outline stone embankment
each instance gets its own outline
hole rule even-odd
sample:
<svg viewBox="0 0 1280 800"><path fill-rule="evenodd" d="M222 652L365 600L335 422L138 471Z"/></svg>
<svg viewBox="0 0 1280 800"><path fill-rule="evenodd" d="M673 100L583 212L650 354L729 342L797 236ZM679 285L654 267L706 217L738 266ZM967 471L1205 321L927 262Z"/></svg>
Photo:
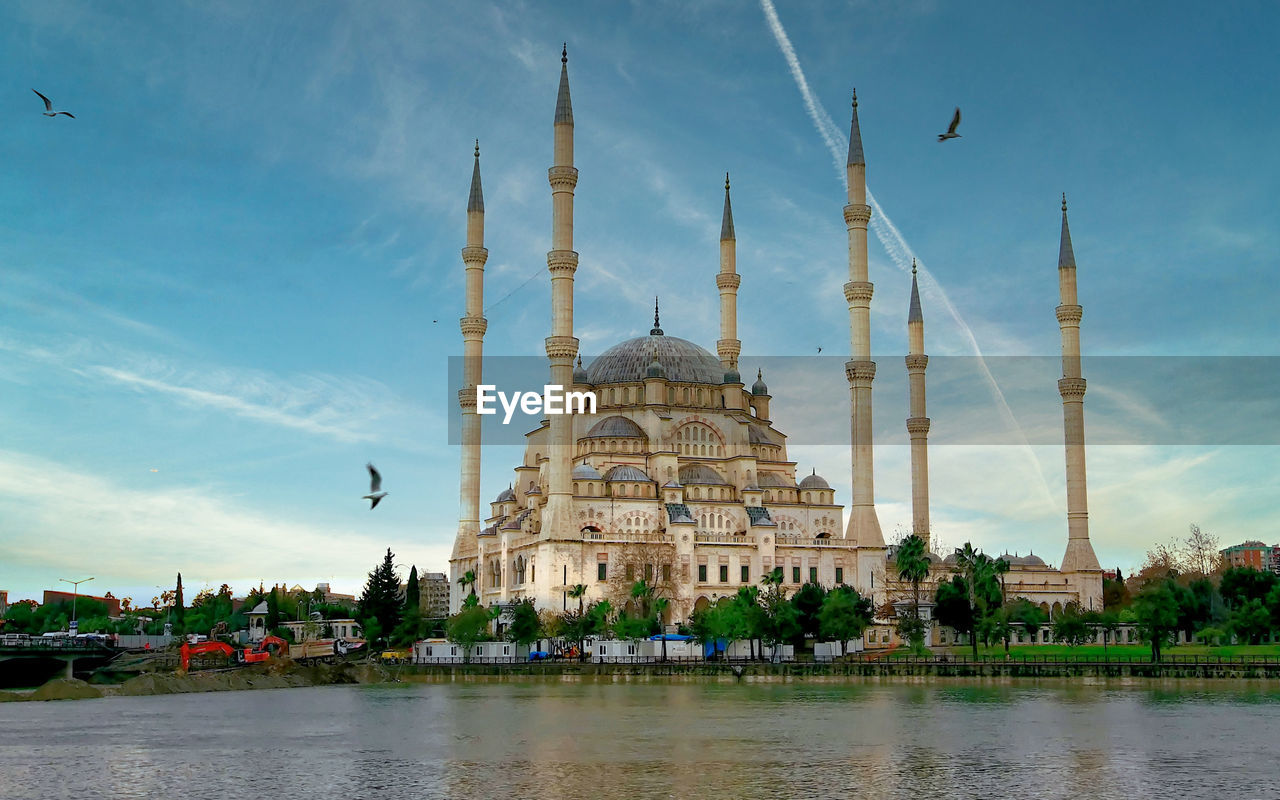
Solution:
<svg viewBox="0 0 1280 800"><path fill-rule="evenodd" d="M642 681L676 679L705 679L729 681L828 681L961 679L965 680L1062 679L1090 682L1095 679L1280 680L1280 661L1238 661L1207 659L1194 661L1132 662L1016 660L975 662L928 660L905 660L767 663L763 662L726 663L697 661L656 663L580 663L548 662L509 664L445 664L401 666L398 679L409 681L466 680L478 678L517 680L542 677L564 680Z"/></svg>
<svg viewBox="0 0 1280 800"><path fill-rule="evenodd" d="M386 669L375 665L355 664L301 666L286 662L264 666L253 666L236 669L201 671L184 675L162 672L145 672L113 685L105 685L74 679L55 679L30 692L0 691L0 701L35 700L88 699L111 696L146 696L167 694L286 688L343 684L383 683L393 679Z"/></svg>

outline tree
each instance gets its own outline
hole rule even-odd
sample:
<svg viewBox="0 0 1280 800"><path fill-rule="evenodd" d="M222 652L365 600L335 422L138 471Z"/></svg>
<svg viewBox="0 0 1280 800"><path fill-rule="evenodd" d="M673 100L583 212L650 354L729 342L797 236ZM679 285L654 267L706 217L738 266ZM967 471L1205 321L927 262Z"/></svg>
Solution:
<svg viewBox="0 0 1280 800"><path fill-rule="evenodd" d="M1118 633L1120 626L1119 615L1114 611L1090 611L1083 615L1086 623L1096 633L1101 633L1104 646L1104 657L1106 656L1108 641Z"/></svg>
<svg viewBox="0 0 1280 800"><path fill-rule="evenodd" d="M677 588L673 565L676 559L676 549L673 543L654 541L640 541L626 544L611 552L604 593L616 609L625 609L629 603L639 599L647 603L660 596L671 597L675 596ZM647 590L642 599L633 595L637 582L643 582ZM642 609L642 615L647 615L648 607Z"/></svg>
<svg viewBox="0 0 1280 800"><path fill-rule="evenodd" d="M1233 567L1224 571L1220 579L1219 590L1223 599L1229 608L1233 609L1253 599L1264 600L1274 587L1280 584L1280 580L1275 573L1268 571L1261 571L1248 567Z"/></svg>
<svg viewBox="0 0 1280 800"><path fill-rule="evenodd" d="M507 640L520 645L528 645L542 637L542 624L533 600L526 598L515 603L511 610L511 622L506 632Z"/></svg>
<svg viewBox="0 0 1280 800"><path fill-rule="evenodd" d="M1076 603L1070 602L1064 607L1063 612L1053 621L1053 634L1055 641L1064 643L1069 647L1073 647L1090 642L1095 635Z"/></svg>
<svg viewBox="0 0 1280 800"><path fill-rule="evenodd" d="M464 663L469 663L475 644L485 640L489 635L489 627L492 617L489 609L478 605L473 605L462 609L459 613L450 617L446 625L446 638L463 648Z"/></svg>
<svg viewBox="0 0 1280 800"><path fill-rule="evenodd" d="M400 595L400 581L394 567L394 555L389 547L381 564L370 572L360 600L358 612L367 635L370 629L369 620L377 620L378 624L377 628L384 636L389 635L396 630L402 616L402 599Z"/></svg>
<svg viewBox="0 0 1280 800"><path fill-rule="evenodd" d="M659 597L654 602L654 608L658 619L661 620L668 610L670 601L666 598ZM662 661L666 661L667 657L667 642L665 630L659 630L662 637Z"/></svg>
<svg viewBox="0 0 1280 800"><path fill-rule="evenodd" d="M1177 628L1178 612L1177 601L1172 589L1175 584L1173 579L1167 578L1164 580L1151 582L1138 593L1134 603L1134 612L1139 634L1151 644L1153 662L1159 662L1163 645L1171 640Z"/></svg>
<svg viewBox="0 0 1280 800"><path fill-rule="evenodd" d="M847 641L861 638L872 617L872 600L862 597L853 587L837 587L826 594L819 616L820 635L827 640L840 642L842 656L847 655Z"/></svg>
<svg viewBox="0 0 1280 800"><path fill-rule="evenodd" d="M273 634L280 626L280 620L279 601L277 588L273 586L268 596L267 601L268 605L265 623L267 631Z"/></svg>
<svg viewBox="0 0 1280 800"><path fill-rule="evenodd" d="M939 584L935 598L935 618L938 623L951 628L960 633L967 634L973 642L976 652L976 638L974 630L974 611L969 599L970 595L967 580L961 575L953 575L951 580Z"/></svg>
<svg viewBox="0 0 1280 800"><path fill-rule="evenodd" d="M1197 524L1191 523L1189 527L1189 536L1183 540L1181 550L1182 560L1189 572L1202 576L1207 576L1217 571L1222 562L1218 537L1208 532L1203 532Z"/></svg>
<svg viewBox="0 0 1280 800"><path fill-rule="evenodd" d="M179 572L177 576L174 605L174 634L179 635L185 633L185 613L183 595L183 587L181 573Z"/></svg>
<svg viewBox="0 0 1280 800"><path fill-rule="evenodd" d="M1253 598L1240 605L1231 615L1227 626L1237 638L1250 644L1257 644L1272 631L1271 613L1261 599Z"/></svg>
<svg viewBox="0 0 1280 800"><path fill-rule="evenodd" d="M709 648L712 655L721 652L720 641L728 641L733 634L736 623L733 611L729 603L718 603L702 609L695 610L689 619L689 630L694 639L704 646L704 653Z"/></svg>
<svg viewBox="0 0 1280 800"><path fill-rule="evenodd" d="M827 591L819 584L811 582L806 582L791 596L791 603L796 607L801 636L818 636L820 632L818 618L823 606Z"/></svg>
<svg viewBox="0 0 1280 800"><path fill-rule="evenodd" d="M465 592L469 586L470 588L469 595L475 596L475 586L477 578L475 571L468 569L463 575L458 578L457 582L462 586Z"/></svg>
<svg viewBox="0 0 1280 800"><path fill-rule="evenodd" d="M766 624L766 613L760 602L761 594L758 586L741 586L731 601L728 618L732 625L732 632L727 638L734 640L746 639L749 643L752 661L756 658L756 641L763 638Z"/></svg>
<svg viewBox="0 0 1280 800"><path fill-rule="evenodd" d="M1131 602L1131 595L1118 569L1115 580L1103 578L1103 610L1118 610L1128 606Z"/></svg>
<svg viewBox="0 0 1280 800"><path fill-rule="evenodd" d="M1009 610L1008 619L1010 623L1020 623L1030 636L1032 642L1047 619L1043 610L1026 598L1018 598L1007 606Z"/></svg>
<svg viewBox="0 0 1280 800"><path fill-rule="evenodd" d="M782 569L776 569L761 579L766 588L760 595L760 605L763 609L761 632L761 640L773 650L775 661L779 656L778 648L784 643L790 641L798 636L800 631L799 615L796 607L787 601L785 591L782 587Z"/></svg>
<svg viewBox="0 0 1280 800"><path fill-rule="evenodd" d="M588 590L587 586L583 584L576 584L567 591L568 598L577 599L579 604L579 615L584 614L584 598Z"/></svg>
<svg viewBox="0 0 1280 800"><path fill-rule="evenodd" d="M420 588L418 574L416 569L416 565L411 565L411 569L407 580L404 601L404 609L406 613L411 610L420 611Z"/></svg>
<svg viewBox="0 0 1280 800"><path fill-rule="evenodd" d="M919 585L929 574L930 563L925 540L918 535L913 533L902 540L896 552L895 559L899 580L910 582L912 586L912 602L911 615L915 620L920 621L919 606ZM924 625L910 625L907 634L914 648L923 645Z"/></svg>

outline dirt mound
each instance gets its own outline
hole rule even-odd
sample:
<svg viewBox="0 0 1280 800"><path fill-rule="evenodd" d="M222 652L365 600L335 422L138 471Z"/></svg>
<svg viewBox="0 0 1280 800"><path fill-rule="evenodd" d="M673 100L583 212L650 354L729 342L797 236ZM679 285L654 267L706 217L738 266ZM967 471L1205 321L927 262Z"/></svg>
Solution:
<svg viewBox="0 0 1280 800"><path fill-rule="evenodd" d="M98 698L104 694L101 689L86 682L78 679L59 678L45 683L31 694L31 700L64 700Z"/></svg>

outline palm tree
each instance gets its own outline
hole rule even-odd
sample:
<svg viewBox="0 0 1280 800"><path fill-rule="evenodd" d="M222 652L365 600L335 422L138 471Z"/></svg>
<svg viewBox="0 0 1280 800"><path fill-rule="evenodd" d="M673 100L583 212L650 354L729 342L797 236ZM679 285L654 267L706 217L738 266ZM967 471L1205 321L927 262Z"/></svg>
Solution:
<svg viewBox="0 0 1280 800"><path fill-rule="evenodd" d="M587 585L581 584L576 584L569 589L567 593L567 597L578 599L579 603L579 615L581 616L584 612L584 597L588 589Z"/></svg>
<svg viewBox="0 0 1280 800"><path fill-rule="evenodd" d="M992 561L991 568L995 576L999 579L1001 595L1001 607L1002 613L1006 613L1007 600L1004 576L1010 571L1011 563L1002 556ZM1006 658L1009 658L1010 636L1010 628L1005 618L1002 627L1003 640Z"/></svg>
<svg viewBox="0 0 1280 800"><path fill-rule="evenodd" d="M477 578L474 570L467 570L457 581L465 590L469 585L471 588L470 594L474 596L475 594L474 588Z"/></svg>
<svg viewBox="0 0 1280 800"><path fill-rule="evenodd" d="M919 589L921 581L928 577L930 565L925 539L914 533L903 539L896 552L895 557L899 580L910 581L913 587L913 616L919 620Z"/></svg>

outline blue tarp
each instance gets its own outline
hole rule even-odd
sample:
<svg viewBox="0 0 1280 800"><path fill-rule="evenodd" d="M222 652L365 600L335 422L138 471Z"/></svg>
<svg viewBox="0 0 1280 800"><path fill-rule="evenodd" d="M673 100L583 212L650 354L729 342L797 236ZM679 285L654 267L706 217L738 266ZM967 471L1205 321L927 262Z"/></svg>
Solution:
<svg viewBox="0 0 1280 800"><path fill-rule="evenodd" d="M682 642L692 640L694 637L688 635L674 634L659 634L649 637L651 641L677 641Z"/></svg>
<svg viewBox="0 0 1280 800"><path fill-rule="evenodd" d="M725 652L728 644L727 640L723 639L718 639L704 643L704 658L710 658L717 654Z"/></svg>

